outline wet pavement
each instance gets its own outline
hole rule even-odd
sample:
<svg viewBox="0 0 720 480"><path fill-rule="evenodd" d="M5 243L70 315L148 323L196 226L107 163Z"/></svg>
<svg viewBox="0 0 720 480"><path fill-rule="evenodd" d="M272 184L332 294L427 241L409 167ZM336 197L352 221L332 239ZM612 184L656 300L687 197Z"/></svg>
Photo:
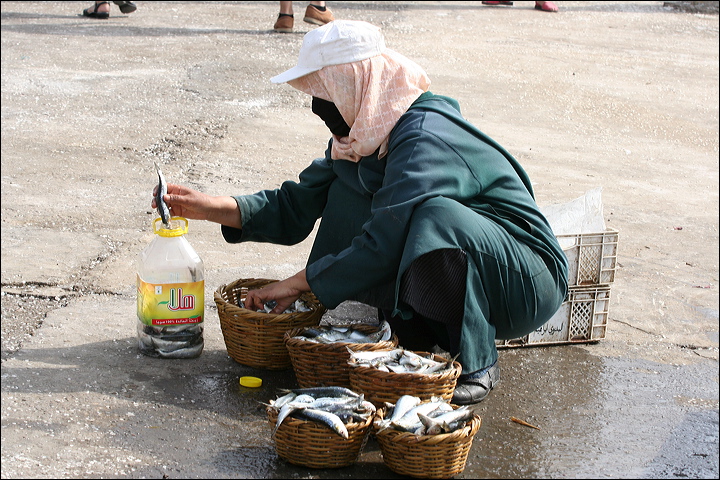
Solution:
<svg viewBox="0 0 720 480"><path fill-rule="evenodd" d="M173 361L145 357L137 353L137 340L118 327L86 328L82 307L67 307L64 320L51 313L34 341L3 366L3 413L4 477L84 478L105 477L163 478L400 478L384 465L377 441L369 439L356 465L339 469L317 470L291 465L277 457L270 437L271 427L263 406L282 389L298 386L293 371L260 370L240 365L228 357L217 334L210 328L205 352L198 359ZM604 357L595 353L597 345L534 347L500 350L501 383L475 410L482 417L482 425L474 440L462 478L713 478L718 470L717 364L713 361L681 366L634 359ZM88 299L109 315L125 308L126 299ZM239 386L239 377L247 375L262 377L263 386L256 389ZM510 421L512 416L537 426L539 431ZM355 304L347 312L361 315L371 313ZM16 442L23 450L14 452L7 442ZM52 453L46 446L59 444L64 447Z"/></svg>
<svg viewBox="0 0 720 480"><path fill-rule="evenodd" d="M213 298L214 289L240 278L285 278L303 267L313 238L294 246L224 244L215 225L192 221L187 238L203 259L206 271L205 351L198 359L169 361L142 356L137 349L135 279L137 254L152 240L150 198L157 160L169 182L184 183L212 194L252 193L294 177L327 141L327 130L310 112L308 99L288 87L270 84L268 78L292 66L304 33L315 28L296 19L295 33L282 36L271 31L278 2L138 2L138 12L100 22L79 17L84 2L2 2L2 478L399 478L383 462L378 442L370 437L355 466L336 469L309 469L292 465L277 457L263 404L296 384L293 371L258 370L239 364L227 355ZM718 478L718 12L678 9L659 2L567 2L556 15L533 10L533 2L516 2L513 8L484 7L478 2L328 2L338 18L370 21L382 27L389 45L427 68L433 92L459 98L465 115L513 153L529 171L540 206L568 201L602 185L606 223L620 232L617 274L611 291L607 337L593 344L501 349L501 383L476 409L483 420L460 478ZM375 322L374 310L349 301L324 316L327 323ZM240 376L262 377L262 388L240 387ZM536 426L537 430L511 421L511 416Z"/></svg>

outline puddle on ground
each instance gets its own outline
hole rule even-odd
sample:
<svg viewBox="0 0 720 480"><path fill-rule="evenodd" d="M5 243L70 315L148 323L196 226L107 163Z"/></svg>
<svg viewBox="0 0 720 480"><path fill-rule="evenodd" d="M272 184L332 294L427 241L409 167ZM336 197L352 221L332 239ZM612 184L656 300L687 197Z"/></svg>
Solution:
<svg viewBox="0 0 720 480"><path fill-rule="evenodd" d="M686 366L675 366L641 360L599 357L592 354L592 346L564 346L505 349L500 352L501 382L488 398L475 408L483 422L470 451L465 470L456 478L663 478L669 475L699 478L717 469L717 438L718 374L709 363ZM281 388L297 387L293 370L263 371L237 365L230 371L220 368L200 373L180 373L155 379L155 388L163 390L166 402L179 397L178 406L214 412L223 417L240 420L230 444L211 448L211 472L221 477L250 473L257 478L400 478L384 465L378 443L370 437L356 465L337 469L318 470L291 465L276 456L263 403L276 396ZM263 387L255 389L240 386L237 379L245 374L263 378ZM537 426L538 430L510 421L512 416ZM706 432L699 441L696 437L698 430ZM698 384L697 378L706 378L705 384Z"/></svg>

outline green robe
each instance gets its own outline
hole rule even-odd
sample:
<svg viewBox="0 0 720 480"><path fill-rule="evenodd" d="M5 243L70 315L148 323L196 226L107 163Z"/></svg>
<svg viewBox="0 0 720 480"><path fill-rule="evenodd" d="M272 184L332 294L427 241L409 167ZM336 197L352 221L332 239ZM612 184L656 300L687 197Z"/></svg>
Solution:
<svg viewBox="0 0 720 480"><path fill-rule="evenodd" d="M567 260L547 222L535 202L529 178L518 162L503 148L464 119L455 100L427 92L421 95L400 119L389 136L387 156L379 160L376 154L354 162L330 159L330 148L301 173L298 182L285 181L280 188L236 197L242 217L242 229L222 228L226 242L257 241L291 245L306 239L318 219L322 218L306 268L307 280L313 292L327 308L336 308L342 301L360 299L369 291L388 292L393 312L409 320L414 312L398 298L400 279L410 263L424 253L443 248L461 248L467 253L468 265L460 361L469 372L490 365L498 358L494 338L517 338L543 325L558 309L567 292Z"/></svg>

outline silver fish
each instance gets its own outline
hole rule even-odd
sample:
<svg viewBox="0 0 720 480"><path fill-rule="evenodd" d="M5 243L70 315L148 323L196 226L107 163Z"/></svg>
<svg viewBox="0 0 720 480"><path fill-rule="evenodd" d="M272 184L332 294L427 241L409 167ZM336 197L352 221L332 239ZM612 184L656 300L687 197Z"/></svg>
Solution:
<svg viewBox="0 0 720 480"><path fill-rule="evenodd" d="M341 409L350 408L354 409L360 405L364 400L364 394L359 397L320 397L313 401L308 407L309 408L321 409L330 412L334 412Z"/></svg>
<svg viewBox="0 0 720 480"><path fill-rule="evenodd" d="M387 411L391 412L388 417L384 418L380 423L380 431L390 426L392 422L400 419L410 410L420 404L421 398L411 395L401 395L394 405L390 403L386 403Z"/></svg>
<svg viewBox="0 0 720 480"><path fill-rule="evenodd" d="M381 341L389 341L392 335L390 324L387 321L383 320L380 325L377 332L369 335L370 343L377 343Z"/></svg>
<svg viewBox="0 0 720 480"><path fill-rule="evenodd" d="M409 410L415 407L420 404L421 400L420 398L415 396L409 395L403 395L399 397L395 404L391 415L388 419L389 421L393 421L398 419L405 415Z"/></svg>
<svg viewBox="0 0 720 480"><path fill-rule="evenodd" d="M367 421L368 417L372 416L374 412L368 411L363 410L356 407L348 406L343 406L338 409L331 412L337 415L346 424L354 421L362 423Z"/></svg>
<svg viewBox="0 0 720 480"><path fill-rule="evenodd" d="M466 407L461 407L435 416L418 413L418 417L425 428L424 435L433 435L443 433L450 433L472 418L474 415L473 411Z"/></svg>
<svg viewBox="0 0 720 480"><path fill-rule="evenodd" d="M295 412L304 409L315 400L313 397L306 395L297 395L294 399L283 404L279 409L275 427L272 433L273 436L277 430L286 418Z"/></svg>
<svg viewBox="0 0 720 480"><path fill-rule="evenodd" d="M333 413L317 409L307 408L299 412L299 416L304 418L310 420L325 424L335 432L342 436L343 438L348 439L349 435L347 428L341 419Z"/></svg>
<svg viewBox="0 0 720 480"><path fill-rule="evenodd" d="M316 387L292 389L291 391L299 395L305 394L315 397L313 398L328 397L352 397L357 398L362 395L344 387L334 386L328 387Z"/></svg>
<svg viewBox="0 0 720 480"><path fill-rule="evenodd" d="M375 412L375 406L370 402L366 401L363 394L357 394L351 390L341 387L315 387L290 391L275 401L271 401L270 405L278 411L278 417L272 434L274 435L286 419L291 416L324 424L343 437L348 438L346 423L355 421L360 422L366 422Z"/></svg>
<svg viewBox="0 0 720 480"><path fill-rule="evenodd" d="M169 209L162 197L167 193L167 185L164 176L157 163L155 161L155 165L159 180L157 191L155 197L157 208L157 210L166 229L170 229L170 221L171 217Z"/></svg>
<svg viewBox="0 0 720 480"><path fill-rule="evenodd" d="M391 335L391 329L390 325L387 321L383 320L379 326L378 330L370 334L363 333L351 327L343 329L336 329L344 333L349 343L376 343L380 341L386 341L390 339Z"/></svg>
<svg viewBox="0 0 720 480"><path fill-rule="evenodd" d="M308 340L323 343L345 342L350 343L376 343L380 341L386 341L390 339L391 335L390 325L387 321L383 321L380 325L377 331L369 334L364 333L352 327L348 327L328 326L305 329L305 336Z"/></svg>
<svg viewBox="0 0 720 480"><path fill-rule="evenodd" d="M306 312L312 310L301 300L297 300L295 303L290 305L282 314L297 312ZM277 306L277 302L274 300L270 300L265 302L262 308L256 310L257 312L262 313L269 313ZM238 303L241 308L246 308L242 300Z"/></svg>
<svg viewBox="0 0 720 480"><path fill-rule="evenodd" d="M375 367L381 364L383 364L397 361L402 354L403 350L402 348L398 348L386 351L361 351L355 352L348 347L348 350L350 354L350 360L356 363Z"/></svg>
<svg viewBox="0 0 720 480"><path fill-rule="evenodd" d="M170 352L184 348L193 347L203 343L202 335L191 335L179 336L150 336L150 341L155 348L160 351Z"/></svg>
<svg viewBox="0 0 720 480"><path fill-rule="evenodd" d="M344 341L346 342L350 340L349 339L347 333L337 329L330 329L314 336L309 338L312 342L313 341L320 343L332 343Z"/></svg>
<svg viewBox="0 0 720 480"><path fill-rule="evenodd" d="M350 357L350 362L365 365L376 368L381 371L399 373L415 373L424 374L439 373L452 368L452 363L444 359L437 361L432 358L428 358L410 351L399 348L388 351L360 352L353 352L349 347Z"/></svg>
<svg viewBox="0 0 720 480"><path fill-rule="evenodd" d="M200 355L204 347L204 343L200 343L197 345L192 347L182 348L170 351L156 350L161 358L170 358L174 359L183 358L192 358L196 357Z"/></svg>
<svg viewBox="0 0 720 480"><path fill-rule="evenodd" d="M289 402L295 399L298 395L293 392L290 392L274 400L270 400L270 405L275 407L276 409L280 409L284 405Z"/></svg>
<svg viewBox="0 0 720 480"><path fill-rule="evenodd" d="M371 402L366 400L363 400L358 407L357 410L362 413L375 413L376 409L375 405Z"/></svg>
<svg viewBox="0 0 720 480"><path fill-rule="evenodd" d="M404 431L413 432L422 425L418 414L422 413L422 414L427 415L438 409L443 409L445 412L453 409L446 401L431 401L426 403L423 403L411 409L400 418L390 423L393 427Z"/></svg>
<svg viewBox="0 0 720 480"><path fill-rule="evenodd" d="M202 334L204 326L201 322L197 324L184 324L174 325L158 326L148 327L153 330L146 333L161 335L187 334Z"/></svg>
<svg viewBox="0 0 720 480"><path fill-rule="evenodd" d="M306 403L310 403L314 402L316 398L311 395L305 394L301 394L297 395L294 401L297 402Z"/></svg>
<svg viewBox="0 0 720 480"><path fill-rule="evenodd" d="M416 353L405 350L399 360L400 365L407 365L417 369L421 368L427 360Z"/></svg>

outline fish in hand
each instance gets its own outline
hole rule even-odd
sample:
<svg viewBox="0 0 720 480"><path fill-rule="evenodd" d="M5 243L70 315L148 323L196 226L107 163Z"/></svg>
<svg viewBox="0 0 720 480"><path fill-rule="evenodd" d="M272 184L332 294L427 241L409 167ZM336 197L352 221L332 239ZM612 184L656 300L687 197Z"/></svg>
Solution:
<svg viewBox="0 0 720 480"><path fill-rule="evenodd" d="M163 174L157 163L155 161L155 165L159 181L156 191L155 199L158 212L165 228L170 229L170 221L171 217L169 208L163 199L163 197L167 192L167 184Z"/></svg>

